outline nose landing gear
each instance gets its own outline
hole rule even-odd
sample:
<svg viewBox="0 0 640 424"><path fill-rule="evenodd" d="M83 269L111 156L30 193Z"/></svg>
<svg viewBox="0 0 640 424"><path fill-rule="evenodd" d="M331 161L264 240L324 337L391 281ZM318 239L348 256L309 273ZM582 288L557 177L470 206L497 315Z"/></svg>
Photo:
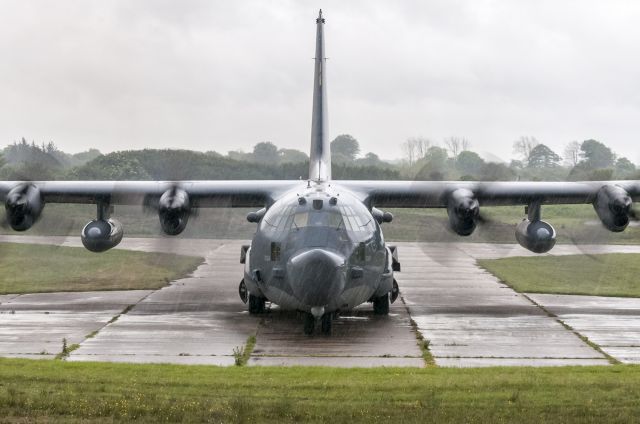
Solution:
<svg viewBox="0 0 640 424"><path fill-rule="evenodd" d="M322 333L326 335L331 335L333 317L331 313L327 313L322 316L321 321L321 329Z"/></svg>
<svg viewBox="0 0 640 424"><path fill-rule="evenodd" d="M304 334L309 335L313 334L315 327L315 322L316 320L314 316L310 313L305 313L304 320Z"/></svg>
<svg viewBox="0 0 640 424"><path fill-rule="evenodd" d="M319 320L322 334L329 335L331 334L333 317L333 313L324 313ZM318 320L313 314L309 313L304 313L304 334L309 335L313 334L315 330L316 324Z"/></svg>

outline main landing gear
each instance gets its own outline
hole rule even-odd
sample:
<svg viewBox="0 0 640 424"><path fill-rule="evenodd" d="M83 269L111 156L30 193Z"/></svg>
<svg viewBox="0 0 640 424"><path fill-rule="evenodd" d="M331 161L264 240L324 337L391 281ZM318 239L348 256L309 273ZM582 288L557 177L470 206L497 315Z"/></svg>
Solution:
<svg viewBox="0 0 640 424"><path fill-rule="evenodd" d="M265 312L265 305L266 299L262 297L257 296L248 292L244 279L240 281L238 292L241 299L245 304L248 303L248 307L250 314L259 314Z"/></svg>
<svg viewBox="0 0 640 424"><path fill-rule="evenodd" d="M370 300L373 304L374 315L388 315L389 313L390 304L395 302L399 295L399 286L394 278L391 292L385 294L379 297L374 297Z"/></svg>
<svg viewBox="0 0 640 424"><path fill-rule="evenodd" d="M249 294L249 298L248 300L249 306L249 310L250 314L259 314L264 312L265 310L265 298L260 297Z"/></svg>
<svg viewBox="0 0 640 424"><path fill-rule="evenodd" d="M319 320L322 334L329 335L331 334L333 318L333 313L325 313ZM304 332L306 335L310 335L314 333L316 324L316 319L314 315L308 312L305 312L304 317Z"/></svg>

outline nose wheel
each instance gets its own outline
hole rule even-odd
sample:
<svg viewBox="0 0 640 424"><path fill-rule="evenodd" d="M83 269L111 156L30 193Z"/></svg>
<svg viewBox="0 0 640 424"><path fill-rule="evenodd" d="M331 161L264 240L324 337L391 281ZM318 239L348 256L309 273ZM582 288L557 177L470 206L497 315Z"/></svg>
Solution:
<svg viewBox="0 0 640 424"><path fill-rule="evenodd" d="M333 317L333 313L324 313L320 319L320 325L322 334L329 335L331 334ZM310 313L305 313L304 320L304 334L309 335L313 334L315 330L316 322L317 321L314 315Z"/></svg>
<svg viewBox="0 0 640 424"><path fill-rule="evenodd" d="M304 334L309 335L313 334L315 327L315 317L310 313L305 313L304 322Z"/></svg>

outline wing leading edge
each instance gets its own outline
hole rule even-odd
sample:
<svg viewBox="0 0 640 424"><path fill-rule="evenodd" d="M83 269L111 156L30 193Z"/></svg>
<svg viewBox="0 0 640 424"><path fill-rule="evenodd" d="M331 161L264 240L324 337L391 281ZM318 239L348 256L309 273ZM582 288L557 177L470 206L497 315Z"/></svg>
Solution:
<svg viewBox="0 0 640 424"><path fill-rule="evenodd" d="M640 181L632 181L571 182L464 182L444 181L440 182L428 181L342 181L338 183L353 192L369 207L420 208L445 208L450 204L451 194L459 190L468 190L480 205L488 206L511 205L527 205L533 202L544 204L585 204L594 203L600 190L610 186L623 188L633 200L640 200Z"/></svg>
<svg viewBox="0 0 640 424"><path fill-rule="evenodd" d="M172 182L150 181L64 181L18 182L14 181L0 182L0 200L5 201L12 189L25 185L30 185L37 188L44 203L70 203L89 204L103 202L115 205L140 205L159 198L167 191L179 188L187 192L192 203L197 207L239 207L268 206L282 194L301 182L297 181L248 181L188 181Z"/></svg>

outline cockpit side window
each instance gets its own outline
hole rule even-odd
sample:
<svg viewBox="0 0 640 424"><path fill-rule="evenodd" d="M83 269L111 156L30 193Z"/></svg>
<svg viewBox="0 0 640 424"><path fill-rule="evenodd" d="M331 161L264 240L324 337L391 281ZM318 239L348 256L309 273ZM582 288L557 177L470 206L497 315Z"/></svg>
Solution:
<svg viewBox="0 0 640 424"><path fill-rule="evenodd" d="M282 232L287 230L291 227L295 210L295 206L286 206L282 207L273 207L269 210L267 212L262 220L262 229L269 232Z"/></svg>
<svg viewBox="0 0 640 424"><path fill-rule="evenodd" d="M374 223L371 215L369 214L358 213L352 206L348 205L340 205L339 208L343 218L345 227L348 231L357 232L370 232L375 231L375 223Z"/></svg>

